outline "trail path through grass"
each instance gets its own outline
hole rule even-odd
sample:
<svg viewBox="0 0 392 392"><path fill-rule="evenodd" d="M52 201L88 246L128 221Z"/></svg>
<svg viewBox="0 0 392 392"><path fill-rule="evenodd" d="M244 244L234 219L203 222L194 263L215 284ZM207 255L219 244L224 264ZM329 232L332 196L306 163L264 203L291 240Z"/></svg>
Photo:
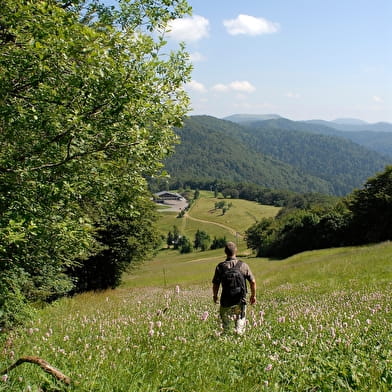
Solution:
<svg viewBox="0 0 392 392"><path fill-rule="evenodd" d="M214 225L221 227L227 230L232 234L235 236L243 237L242 236L238 231L235 230L235 229L223 224L211 221L195 218L189 215L189 213L185 213L184 217L187 219L189 219L198 222Z"/></svg>

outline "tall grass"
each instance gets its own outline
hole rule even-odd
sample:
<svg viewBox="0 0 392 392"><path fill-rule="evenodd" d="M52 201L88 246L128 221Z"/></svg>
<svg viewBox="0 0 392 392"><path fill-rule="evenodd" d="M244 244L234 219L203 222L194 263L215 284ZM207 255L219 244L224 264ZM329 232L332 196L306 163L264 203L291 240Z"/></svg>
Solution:
<svg viewBox="0 0 392 392"><path fill-rule="evenodd" d="M188 259L182 255L171 259L169 250L157 265L136 271L138 284L133 284L133 279L127 279L124 288L103 293L87 293L71 299L64 299L39 312L29 325L8 335L0 359L1 370L23 355L38 355L72 378L72 386L65 387L32 364L24 364L13 370L0 383L0 390L9 391L163 391L308 391L390 391L392 387L392 349L390 338L392 332L391 293L391 265L392 243L385 243L367 247L335 249L309 252L284 260L245 258L255 272L258 282L258 304L248 307L248 322L246 336L222 335L217 314L217 306L212 303L210 281L214 266L223 256L218 252L209 253L204 260L199 252ZM154 276L165 266L173 269L173 276L164 283L162 276L155 283Z"/></svg>
<svg viewBox="0 0 392 392"><path fill-rule="evenodd" d="M60 300L49 307L38 311L34 319L25 327L0 336L3 348L0 354L0 371L24 356L33 355L43 358L73 380L71 386L65 386L33 364L22 364L0 379L0 391L112 391L137 392L284 391L308 392L325 391L392 391L392 347L389 340L392 335L391 289L392 269L392 244L388 242L377 245L306 252L284 260L259 259L249 255L243 239L236 237L242 259L250 265L257 279L257 304L248 307L247 330L244 336L222 335L218 315L218 306L212 303L211 279L216 264L223 259L223 249L182 255L171 249L163 250L154 258L125 276L121 289L99 293L88 293ZM223 216L210 211L212 196L203 194L189 214L200 220L223 223L239 232L254 219L268 213L275 214L277 210L266 211L239 201ZM175 221L182 232L191 237L198 228L210 232L221 230L228 235L231 231L209 223L176 218L176 214L164 212L160 224L162 232L170 230Z"/></svg>

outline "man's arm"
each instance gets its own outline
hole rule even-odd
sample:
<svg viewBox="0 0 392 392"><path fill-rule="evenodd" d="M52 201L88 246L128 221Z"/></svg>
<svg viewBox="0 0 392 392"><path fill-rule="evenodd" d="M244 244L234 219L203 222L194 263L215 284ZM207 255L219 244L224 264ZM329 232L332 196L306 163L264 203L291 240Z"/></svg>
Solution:
<svg viewBox="0 0 392 392"><path fill-rule="evenodd" d="M250 300L250 304L252 304L256 303L256 281L254 280L255 281L250 281L250 287L251 291Z"/></svg>
<svg viewBox="0 0 392 392"><path fill-rule="evenodd" d="M213 294L213 301L216 303L218 303L218 298L219 284L215 283L213 283L213 288L212 286Z"/></svg>

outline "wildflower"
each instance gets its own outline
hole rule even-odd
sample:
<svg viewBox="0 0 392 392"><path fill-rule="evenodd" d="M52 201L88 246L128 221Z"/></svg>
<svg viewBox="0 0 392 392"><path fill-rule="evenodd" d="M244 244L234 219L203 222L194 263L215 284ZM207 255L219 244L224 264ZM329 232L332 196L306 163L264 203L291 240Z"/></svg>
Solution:
<svg viewBox="0 0 392 392"><path fill-rule="evenodd" d="M265 371L271 371L273 366L272 364L268 364L265 368Z"/></svg>
<svg viewBox="0 0 392 392"><path fill-rule="evenodd" d="M6 374L2 375L1 380L3 382L7 382L8 378L8 376L9 375Z"/></svg>
<svg viewBox="0 0 392 392"><path fill-rule="evenodd" d="M161 321L157 321L156 324L157 328L161 328L162 324L162 322Z"/></svg>
<svg viewBox="0 0 392 392"><path fill-rule="evenodd" d="M148 333L150 337L151 335L151 338L154 334L154 330L152 329L150 329Z"/></svg>
<svg viewBox="0 0 392 392"><path fill-rule="evenodd" d="M178 295L180 292L180 286L178 285L176 285L175 290L175 291Z"/></svg>
<svg viewBox="0 0 392 392"><path fill-rule="evenodd" d="M206 321L209 315L209 312L208 311L204 311L201 317L202 322L203 321Z"/></svg>
<svg viewBox="0 0 392 392"><path fill-rule="evenodd" d="M65 337L64 335L63 341L68 341L69 340L69 336L67 334Z"/></svg>
<svg viewBox="0 0 392 392"><path fill-rule="evenodd" d="M369 326L372 322L370 319L367 319L366 322Z"/></svg>
<svg viewBox="0 0 392 392"><path fill-rule="evenodd" d="M285 316L281 316L278 318L278 322L280 323L284 323L285 321Z"/></svg>

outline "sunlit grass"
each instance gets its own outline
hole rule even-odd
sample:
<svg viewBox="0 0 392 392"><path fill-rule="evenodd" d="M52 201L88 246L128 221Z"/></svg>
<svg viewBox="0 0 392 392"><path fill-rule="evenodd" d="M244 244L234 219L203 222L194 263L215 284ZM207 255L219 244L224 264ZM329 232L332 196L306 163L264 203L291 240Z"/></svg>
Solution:
<svg viewBox="0 0 392 392"><path fill-rule="evenodd" d="M377 246L309 252L281 261L246 259L252 266L259 282L258 304L248 307L247 331L244 337L222 336L216 306L211 300L210 279L214 265L221 257L220 253L212 254L205 260L186 260L183 255L170 263L169 250L160 267L171 265L177 272L177 276L173 275L173 285L164 286L162 282L156 287L126 288L100 293L87 293L71 299L64 299L44 310L24 328L11 334L1 355L0 366L4 368L23 355L36 355L45 359L73 380L71 387L64 387L32 364L25 364L9 372L7 381L0 382L0 390L15 391L150 391L294 391L390 391L392 383L392 350L390 339L392 331L390 258L392 246L389 242ZM139 282L149 286L151 277L147 270L139 275ZM191 271L187 266L193 266L194 279L183 280ZM368 284L369 275L381 278Z"/></svg>
<svg viewBox="0 0 392 392"><path fill-rule="evenodd" d="M120 289L98 293L88 293L71 298L65 298L42 310L23 328L2 336L3 349L0 354L0 371L23 356L33 355L43 358L72 379L71 387L64 386L33 364L22 364L0 380L0 391L64 391L185 392L268 391L285 392L392 391L392 347L390 343L392 332L392 246L390 242L368 246L340 248L305 252L283 260L256 258L250 254L242 238L237 238L241 258L249 264L257 279L257 305L248 307L248 322L245 336L221 336L217 306L212 301L211 281L216 263L224 259L223 249L182 254L172 249L164 249L154 258L125 275ZM170 229L175 215L163 212L160 229ZM205 208L202 203L196 210L191 210L191 215L200 217ZM191 226L190 220L181 220L188 228L190 233L197 226ZM232 226L240 231L238 222Z"/></svg>
<svg viewBox="0 0 392 392"><path fill-rule="evenodd" d="M254 202L238 199L218 199L211 197L208 198L200 198L192 207L190 215L195 216L200 219L218 223L235 228L238 232L242 233L253 224L265 217L275 217L281 208L263 205ZM215 210L215 203L223 200L227 203L233 204L224 215L221 210Z"/></svg>

